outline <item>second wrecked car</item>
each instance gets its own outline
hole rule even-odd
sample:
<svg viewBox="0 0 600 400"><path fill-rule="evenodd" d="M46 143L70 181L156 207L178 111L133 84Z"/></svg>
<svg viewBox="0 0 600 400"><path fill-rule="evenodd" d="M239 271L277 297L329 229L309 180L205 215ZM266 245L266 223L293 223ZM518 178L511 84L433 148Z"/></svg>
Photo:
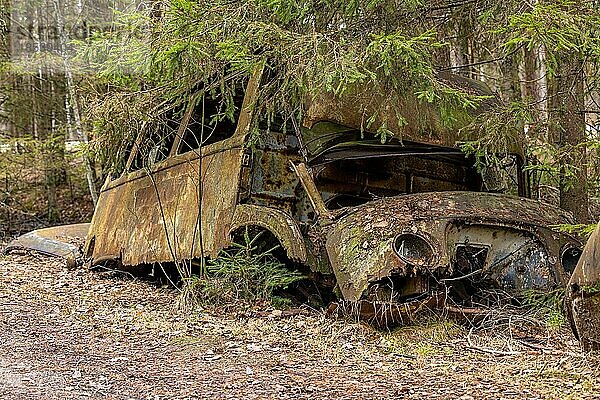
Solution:
<svg viewBox="0 0 600 400"><path fill-rule="evenodd" d="M565 311L574 333L585 351L600 351L600 224L598 224L588 241L567 286L565 301Z"/></svg>

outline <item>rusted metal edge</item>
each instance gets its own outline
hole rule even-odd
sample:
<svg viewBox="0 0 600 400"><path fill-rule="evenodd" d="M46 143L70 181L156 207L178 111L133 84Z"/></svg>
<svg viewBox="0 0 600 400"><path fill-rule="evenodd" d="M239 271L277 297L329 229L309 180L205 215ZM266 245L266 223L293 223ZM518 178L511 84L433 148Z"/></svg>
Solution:
<svg viewBox="0 0 600 400"><path fill-rule="evenodd" d="M42 254L54 257L63 258L66 262L68 267L76 267L83 259L83 254L79 245L74 243L83 243L87 235L89 228L89 224L84 224L68 225L42 229L30 232L19 237L12 241L8 245L3 251L4 255L12 252L21 250L36 251Z"/></svg>
<svg viewBox="0 0 600 400"><path fill-rule="evenodd" d="M318 216L324 218L331 218L331 213L327 209L325 204L322 199L309 171L306 165L303 163L296 165L290 161L291 166L298 177L308 196L312 206Z"/></svg>
<svg viewBox="0 0 600 400"><path fill-rule="evenodd" d="M230 231L230 235L235 231L242 227L255 225L269 230L280 242L290 259L303 263L307 261L307 252L300 229L295 221L289 214L277 209L263 206L249 205L238 205L233 218Z"/></svg>
<svg viewBox="0 0 600 400"><path fill-rule="evenodd" d="M584 351L600 350L600 223L587 243L567 286L567 292L565 298L565 310L574 334L579 340Z"/></svg>
<svg viewBox="0 0 600 400"><path fill-rule="evenodd" d="M600 350L600 293L588 294L579 291L575 297L571 297L567 304L567 311L573 332L579 341L584 351L596 351Z"/></svg>

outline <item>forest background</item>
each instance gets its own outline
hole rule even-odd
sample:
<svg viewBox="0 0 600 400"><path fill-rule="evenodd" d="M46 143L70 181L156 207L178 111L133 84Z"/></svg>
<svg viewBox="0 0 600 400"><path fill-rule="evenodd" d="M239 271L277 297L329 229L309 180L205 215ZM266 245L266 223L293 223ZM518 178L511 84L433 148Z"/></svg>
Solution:
<svg viewBox="0 0 600 400"><path fill-rule="evenodd" d="M474 154L483 166L495 162L516 128L525 150L535 197L571 211L582 226L596 220L600 214L600 35L600 1L436 0L432 1L348 0L169 0L0 0L0 232L8 236L39 226L90 220L99 188L107 176L121 173L126 155L140 131L168 133L177 127L190 103L200 104L206 95L218 100L219 106L203 123L208 127L233 117L233 98L258 64L265 64L268 71L257 105L263 120L302 118L304 99L321 92L341 94L360 82L376 82L378 91L391 98L406 92L415 93L422 102L434 103L442 111L443 123L450 125L458 118L454 110L468 110L487 100L450 86L439 75L447 71L484 82L502 99L502 106L482 113L465 130L477 131L478 140L461 143L464 152ZM390 134L386 126L375 126L376 115L364 115L365 126L385 140ZM401 125L404 110L394 110Z"/></svg>

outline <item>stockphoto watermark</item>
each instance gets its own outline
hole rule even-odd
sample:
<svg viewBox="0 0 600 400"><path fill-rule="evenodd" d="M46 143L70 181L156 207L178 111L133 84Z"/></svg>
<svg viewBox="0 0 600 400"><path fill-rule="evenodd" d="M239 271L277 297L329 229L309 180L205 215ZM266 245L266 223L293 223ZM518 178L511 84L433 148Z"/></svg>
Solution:
<svg viewBox="0 0 600 400"><path fill-rule="evenodd" d="M83 41L98 33L114 32L114 27L110 24L90 24L86 21L80 21L75 25L61 27L57 25L40 25L31 21L26 25L12 25L10 30L11 40L11 52L14 57L22 58L35 53L43 51L53 51L59 53L66 51L72 50L72 45L74 41Z"/></svg>
<svg viewBox="0 0 600 400"><path fill-rule="evenodd" d="M74 59L78 44L100 34L109 34L120 42L130 39L144 37L137 27L124 25L122 22L116 23L118 11L112 8L118 1L108 1L98 0L94 2L82 0L69 1L65 0L13 0L10 12L5 14L8 18L5 33L9 35L9 41L11 60L22 69L39 69L39 63L50 62L55 66L60 66L60 60L67 60L66 65L76 65L83 68L91 68L102 60L90 60L86 62L80 58Z"/></svg>

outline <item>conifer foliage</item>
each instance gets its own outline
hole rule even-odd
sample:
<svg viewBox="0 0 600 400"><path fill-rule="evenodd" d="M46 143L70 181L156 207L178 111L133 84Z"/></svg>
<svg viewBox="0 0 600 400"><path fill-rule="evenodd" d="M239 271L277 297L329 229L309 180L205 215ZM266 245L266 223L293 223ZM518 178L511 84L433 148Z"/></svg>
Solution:
<svg viewBox="0 0 600 400"><path fill-rule="evenodd" d="M600 177L598 118L600 112L598 84L600 8L598 1L540 0L530 2L486 0L367 0L138 0L133 7L125 7L108 30L98 30L72 43L78 55L69 61L77 73L83 120L92 142L90 153L101 175L121 172L124 154L140 131L174 130L192 101L199 104L207 96L220 101L220 106L210 115L212 123L234 118L234 99L258 63L266 65L258 106L262 120L302 118L305 100L319 93L343 94L357 84L367 83L390 100L389 104L402 125L405 110L395 108L392 99L409 92L425 103L433 103L445 110L443 123L451 125L462 111L476 108L485 98L456 90L439 77L441 72L450 72L485 82L502 100L502 105L478 117L466 131L477 131L477 138L462 144L464 149L491 163L496 153L505 151L506 134L517 129L527 153L536 194L574 212L580 222L588 221L588 198L598 199ZM387 127L371 125L374 115L364 115L365 128L380 134L385 141ZM594 212L594 200L589 205Z"/></svg>

